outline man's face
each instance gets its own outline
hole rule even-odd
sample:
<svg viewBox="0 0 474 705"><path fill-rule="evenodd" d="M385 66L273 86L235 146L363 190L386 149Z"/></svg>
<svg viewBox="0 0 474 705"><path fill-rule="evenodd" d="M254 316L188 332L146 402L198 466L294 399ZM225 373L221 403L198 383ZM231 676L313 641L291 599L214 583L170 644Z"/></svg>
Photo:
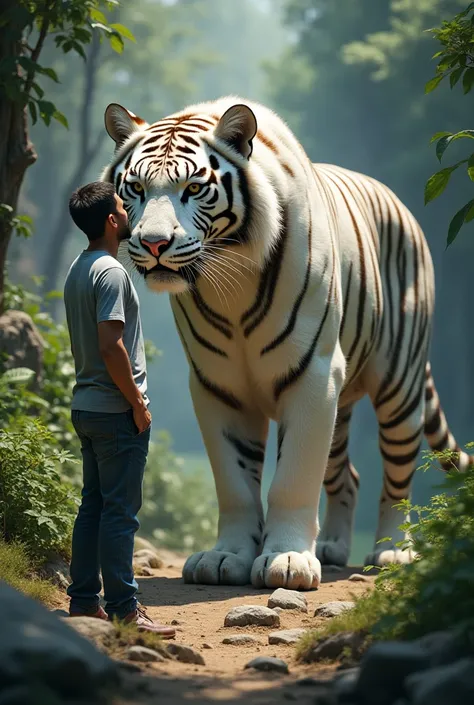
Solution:
<svg viewBox="0 0 474 705"><path fill-rule="evenodd" d="M117 233L119 242L127 240L131 237L131 231L129 225L128 218L128 214L124 208L123 201L117 194L115 195L116 207L115 218L118 225Z"/></svg>

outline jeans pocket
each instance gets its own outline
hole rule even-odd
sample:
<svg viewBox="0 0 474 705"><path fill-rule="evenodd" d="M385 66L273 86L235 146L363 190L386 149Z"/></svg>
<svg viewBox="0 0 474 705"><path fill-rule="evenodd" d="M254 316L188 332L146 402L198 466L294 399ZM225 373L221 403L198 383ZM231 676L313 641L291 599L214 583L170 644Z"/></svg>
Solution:
<svg viewBox="0 0 474 705"><path fill-rule="evenodd" d="M117 453L118 446L117 429L117 414L103 414L95 412L80 412L79 423L81 433L91 442L94 453L98 459L105 459L110 457Z"/></svg>
<svg viewBox="0 0 474 705"><path fill-rule="evenodd" d="M133 436L138 437L144 436L150 433L152 423L144 430L140 432L135 422L133 413L133 409L128 410L126 413L129 427L131 431Z"/></svg>

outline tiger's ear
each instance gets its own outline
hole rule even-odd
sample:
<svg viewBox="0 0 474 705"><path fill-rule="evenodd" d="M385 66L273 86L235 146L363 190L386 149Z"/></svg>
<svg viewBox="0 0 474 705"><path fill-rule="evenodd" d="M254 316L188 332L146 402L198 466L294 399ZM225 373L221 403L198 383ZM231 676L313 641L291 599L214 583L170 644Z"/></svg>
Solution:
<svg viewBox="0 0 474 705"><path fill-rule="evenodd" d="M112 103L107 106L104 117L106 129L109 135L115 142L118 149L133 133L141 130L149 126L145 121L117 103Z"/></svg>
<svg viewBox="0 0 474 705"><path fill-rule="evenodd" d="M214 136L222 140L237 151L243 156L249 160L253 149L252 141L257 131L257 123L256 118L252 110L247 106L243 104L236 104L227 110L221 118L214 131Z"/></svg>

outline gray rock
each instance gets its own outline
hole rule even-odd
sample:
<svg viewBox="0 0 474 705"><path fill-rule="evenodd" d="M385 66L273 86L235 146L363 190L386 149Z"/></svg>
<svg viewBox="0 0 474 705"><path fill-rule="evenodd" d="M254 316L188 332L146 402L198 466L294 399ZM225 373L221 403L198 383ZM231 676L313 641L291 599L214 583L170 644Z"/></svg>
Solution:
<svg viewBox="0 0 474 705"><path fill-rule="evenodd" d="M320 640L306 657L306 662L318 662L324 660L334 660L339 658L344 650L349 648L354 655L358 653L366 636L364 634L352 632L342 632Z"/></svg>
<svg viewBox="0 0 474 705"><path fill-rule="evenodd" d="M451 702L460 705L471 705L474 701L474 659L466 658L457 662L441 667L437 667L414 674L405 679L405 688L413 705L446 705Z"/></svg>
<svg viewBox="0 0 474 705"><path fill-rule="evenodd" d="M222 643L231 645L240 646L255 644L261 644L261 642L256 638L250 635L244 634L239 635L234 635L227 637L223 639Z"/></svg>
<svg viewBox="0 0 474 705"><path fill-rule="evenodd" d="M67 624L77 632L88 639L97 640L101 640L105 637L115 635L115 628L112 623L104 620L85 616L79 616L77 617L72 617L64 618Z"/></svg>
<svg viewBox="0 0 474 705"><path fill-rule="evenodd" d="M417 644L429 654L431 667L450 664L468 655L473 655L473 647L469 645L470 639L468 634L461 634L453 630L451 631L441 631L433 632L424 636L413 642Z"/></svg>
<svg viewBox="0 0 474 705"><path fill-rule="evenodd" d="M306 613L308 612L307 601L305 596L301 592L280 588L273 592L268 601L268 608L280 608L284 610L297 610Z"/></svg>
<svg viewBox="0 0 474 705"><path fill-rule="evenodd" d="M0 315L0 349L7 357L5 363L6 369L21 368L26 368L34 371L35 377L28 386L37 393L40 389L43 379L43 373L44 369L43 360L44 342L39 331L28 314L18 310L10 310Z"/></svg>
<svg viewBox="0 0 474 705"><path fill-rule="evenodd" d="M247 669L253 669L261 671L274 671L287 674L289 671L288 664L284 661L280 659L272 657L266 656L261 656L263 657L258 657L247 663L244 668Z"/></svg>
<svg viewBox="0 0 474 705"><path fill-rule="evenodd" d="M348 580L354 582L362 582L369 583L372 581L371 580L367 575L355 573L349 576Z"/></svg>
<svg viewBox="0 0 474 705"><path fill-rule="evenodd" d="M177 660L181 662L202 665L206 665L203 656L198 651L191 647L181 644L174 643L167 645L167 651Z"/></svg>
<svg viewBox="0 0 474 705"><path fill-rule="evenodd" d="M0 682L29 688L33 694L40 692L44 689L51 691L50 702L59 696L88 697L92 699L102 687L118 684L118 667L112 660L95 648L91 642L69 627L70 624L54 615L38 603L21 594L3 583L0 583L0 601L2 616L2 638L0 642ZM44 702L49 699L45 695Z"/></svg>
<svg viewBox="0 0 474 705"><path fill-rule="evenodd" d="M59 587L65 590L71 582L69 571L69 565L65 559L58 555L54 555L45 563L41 567L39 572L41 576L52 581L54 583Z"/></svg>
<svg viewBox="0 0 474 705"><path fill-rule="evenodd" d="M243 605L235 607L229 611L225 618L224 625L226 627L246 626L250 625L265 626L280 626L280 617L278 613L267 607L255 605Z"/></svg>
<svg viewBox="0 0 474 705"><path fill-rule="evenodd" d="M319 606L315 611L315 616L326 617L334 617L339 615L345 611L352 609L354 607L355 603L351 601L332 601Z"/></svg>
<svg viewBox="0 0 474 705"><path fill-rule="evenodd" d="M297 643L302 636L306 634L307 630L303 628L296 628L294 629L277 631L269 634L268 641L270 645L277 644L284 644L288 645Z"/></svg>
<svg viewBox="0 0 474 705"><path fill-rule="evenodd" d="M429 667L429 658L425 650L416 644L404 642L388 642L376 644L369 648L362 660L360 673L356 688L359 699L366 705L392 705L397 699L404 696L404 680L413 673L425 670Z"/></svg>
<svg viewBox="0 0 474 705"><path fill-rule="evenodd" d="M128 648L126 652L126 656L130 661L146 663L147 662L164 662L165 658L161 654L154 650L143 646L135 645Z"/></svg>
<svg viewBox="0 0 474 705"><path fill-rule="evenodd" d="M163 567L163 560L159 557L157 553L147 548L143 548L134 552L134 562L143 567L148 567L154 569L158 569Z"/></svg>
<svg viewBox="0 0 474 705"><path fill-rule="evenodd" d="M347 669L337 674L337 676L333 682L333 688L338 703L347 703L345 702L353 703L356 699L356 689L360 671L359 667Z"/></svg>

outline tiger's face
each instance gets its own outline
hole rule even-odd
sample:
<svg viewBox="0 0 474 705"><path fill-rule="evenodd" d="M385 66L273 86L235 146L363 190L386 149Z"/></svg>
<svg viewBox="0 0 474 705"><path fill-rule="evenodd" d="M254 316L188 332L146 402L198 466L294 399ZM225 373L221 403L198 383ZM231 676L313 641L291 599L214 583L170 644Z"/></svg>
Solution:
<svg viewBox="0 0 474 705"><path fill-rule="evenodd" d="M121 106L113 104L106 110L106 128L117 144L117 158L102 177L112 182L128 213L131 235L128 244L128 252L132 265L145 280L148 287L157 292L182 293L192 286L199 276L212 280L212 265L221 261L224 248L245 244L245 223L249 207L245 171L252 149L251 141L256 131L255 117L250 109L242 105L232 107L219 121L206 114L179 115L148 125Z"/></svg>

